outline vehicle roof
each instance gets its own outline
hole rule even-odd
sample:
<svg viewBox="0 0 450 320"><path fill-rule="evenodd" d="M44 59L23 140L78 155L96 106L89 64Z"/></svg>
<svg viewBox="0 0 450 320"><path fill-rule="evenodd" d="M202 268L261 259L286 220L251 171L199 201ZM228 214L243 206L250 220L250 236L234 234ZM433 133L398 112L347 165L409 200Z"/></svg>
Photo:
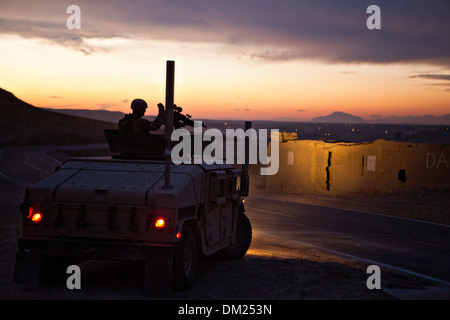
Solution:
<svg viewBox="0 0 450 320"><path fill-rule="evenodd" d="M117 171L128 170L153 171L164 172L165 168L165 160L155 160L127 159L101 158L81 157L79 158L71 158L65 161L62 167L69 169L78 169L80 170L85 169L106 170ZM210 164L203 162L202 163L182 164L177 165L173 164L171 166L171 171L178 172L188 172L192 170L197 166L205 171L208 171L234 169L235 166L228 164Z"/></svg>
<svg viewBox="0 0 450 320"><path fill-rule="evenodd" d="M170 176L170 188L165 188L165 161L108 159L102 158L73 158L66 161L57 172L29 188L30 200L35 201L50 200L55 203L102 204L125 206L180 207L199 204L204 194L205 178L204 173L210 171L220 171L235 168L226 164L189 164L171 165Z"/></svg>

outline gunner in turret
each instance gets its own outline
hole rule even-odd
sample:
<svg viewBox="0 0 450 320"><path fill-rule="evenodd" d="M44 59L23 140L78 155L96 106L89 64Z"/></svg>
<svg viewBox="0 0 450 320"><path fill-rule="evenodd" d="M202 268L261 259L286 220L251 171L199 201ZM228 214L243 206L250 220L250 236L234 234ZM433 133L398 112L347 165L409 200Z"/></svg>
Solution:
<svg viewBox="0 0 450 320"><path fill-rule="evenodd" d="M143 118L147 108L147 104L144 100L140 99L134 99L131 104L132 113L126 115L123 119L119 120L119 134L128 135L148 135L150 131L154 131L159 129L161 125L165 123L165 116L164 106L160 102L158 105L159 112L156 118L152 121L147 120Z"/></svg>

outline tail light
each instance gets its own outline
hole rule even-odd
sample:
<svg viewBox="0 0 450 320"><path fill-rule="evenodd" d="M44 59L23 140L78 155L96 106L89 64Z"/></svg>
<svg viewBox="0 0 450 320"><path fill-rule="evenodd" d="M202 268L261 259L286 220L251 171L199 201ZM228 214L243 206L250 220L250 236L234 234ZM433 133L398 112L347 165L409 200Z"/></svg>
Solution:
<svg viewBox="0 0 450 320"><path fill-rule="evenodd" d="M39 212L35 213L31 216L31 221L36 224L40 222L42 219L42 214Z"/></svg>
<svg viewBox="0 0 450 320"><path fill-rule="evenodd" d="M31 220L34 224L38 224L42 221L43 217L43 213L42 206L40 203L36 203L31 206L30 206L28 210L28 214L27 218Z"/></svg>
<svg viewBox="0 0 450 320"><path fill-rule="evenodd" d="M166 224L165 220L163 220L165 219L160 217L155 220L154 225L155 229L161 231L165 228Z"/></svg>

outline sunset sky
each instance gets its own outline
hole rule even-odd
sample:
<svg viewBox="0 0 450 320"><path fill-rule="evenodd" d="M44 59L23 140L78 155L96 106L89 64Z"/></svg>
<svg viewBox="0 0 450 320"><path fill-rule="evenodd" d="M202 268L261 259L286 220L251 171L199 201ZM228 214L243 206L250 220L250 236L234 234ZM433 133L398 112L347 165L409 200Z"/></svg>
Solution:
<svg viewBox="0 0 450 320"><path fill-rule="evenodd" d="M13 93L22 100L39 107L86 109L100 109L128 112L130 103L135 98L145 99L150 106L148 114L156 114L156 104L165 100L165 60L175 60L175 102L195 118L228 119L306 120L335 111L346 112L368 119L393 115L442 115L450 113L450 0L371 1L357 0L340 1L320 0L311 1L291 0L198 0L96 1L0 0L0 87ZM369 16L365 11L373 3L381 8L381 30L369 30L365 24ZM73 3L81 8L81 29L67 29L66 22L70 15L65 11Z"/></svg>

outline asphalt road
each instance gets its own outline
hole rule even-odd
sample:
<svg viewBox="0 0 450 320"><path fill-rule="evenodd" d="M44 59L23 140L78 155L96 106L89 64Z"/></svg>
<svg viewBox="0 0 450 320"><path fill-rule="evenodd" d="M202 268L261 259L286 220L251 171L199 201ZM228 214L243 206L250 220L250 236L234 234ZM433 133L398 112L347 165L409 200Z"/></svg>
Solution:
<svg viewBox="0 0 450 320"><path fill-rule="evenodd" d="M330 208L255 197L250 197L245 200L246 212L252 223L254 234L272 242L274 245L297 249L306 245L329 252L368 262L368 264L375 264L433 280L442 284L450 284L450 226L428 223L336 208Z"/></svg>

